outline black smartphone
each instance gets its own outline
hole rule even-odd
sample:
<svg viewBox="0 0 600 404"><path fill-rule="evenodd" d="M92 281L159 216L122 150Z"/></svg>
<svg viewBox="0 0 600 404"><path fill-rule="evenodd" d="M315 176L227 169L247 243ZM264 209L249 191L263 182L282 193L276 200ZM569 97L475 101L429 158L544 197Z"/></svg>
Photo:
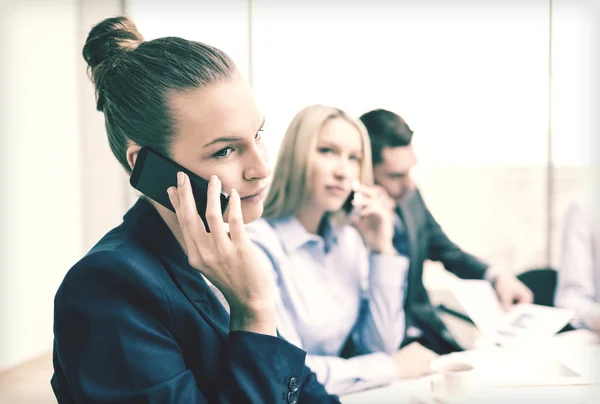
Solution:
<svg viewBox="0 0 600 404"><path fill-rule="evenodd" d="M181 171L187 174L189 178L198 213L204 224L207 232L210 232L206 216L208 181L175 162L167 157L148 147L144 147L139 150L133 171L130 178L130 184L136 189L148 197L174 212L175 211L170 201L167 191L169 187L177 185L177 173ZM222 213L225 212L229 202L229 195L221 191L220 199Z"/></svg>
<svg viewBox="0 0 600 404"><path fill-rule="evenodd" d="M342 208L346 214L350 215L354 207L352 203L353 199L354 199L355 193L353 190L350 194L344 203L342 207Z"/></svg>

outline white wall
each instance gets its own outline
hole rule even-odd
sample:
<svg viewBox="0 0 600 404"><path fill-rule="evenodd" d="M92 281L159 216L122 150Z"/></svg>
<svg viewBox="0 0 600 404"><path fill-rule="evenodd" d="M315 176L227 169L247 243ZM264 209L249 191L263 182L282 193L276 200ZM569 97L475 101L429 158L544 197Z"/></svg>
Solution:
<svg viewBox="0 0 600 404"><path fill-rule="evenodd" d="M275 157L283 132L295 113L308 104L319 102L336 105L358 115L375 108L387 108L403 116L415 132L414 141L420 163L417 169L417 179L431 209L449 235L464 248L510 271L543 264L546 257L546 197L545 167L547 155L549 59L549 1L543 0L522 2L472 1L458 3L438 1L355 2L346 7L336 0L303 3L256 0L254 4L254 86L267 118L267 133L271 154Z"/></svg>
<svg viewBox="0 0 600 404"><path fill-rule="evenodd" d="M560 248L564 215L567 207L575 197L591 192L597 204L600 202L600 91L600 0L553 0L552 74L552 161L555 166L553 170L551 216L552 240L551 259L552 265L560 265Z"/></svg>
<svg viewBox="0 0 600 404"><path fill-rule="evenodd" d="M161 0L134 0L127 2L127 12L134 20L139 30L146 40L167 36L177 36L206 43L217 47L226 52L234 61L239 69L246 77L249 73L249 57L250 53L248 32L249 28L249 0L172 0L168 2Z"/></svg>
<svg viewBox="0 0 600 404"><path fill-rule="evenodd" d="M108 230L119 222L128 202L125 192L125 176L108 149L102 114L95 111L93 87L86 76L81 51L86 36L93 24L110 15L120 13L121 1L94 0L8 1L1 2L0 61L0 111L0 183L3 189L0 219L0 371L52 349L53 297L67 270Z"/></svg>
<svg viewBox="0 0 600 404"><path fill-rule="evenodd" d="M54 294L65 272L82 253L82 203L76 81L76 9L74 0L48 2L2 2L1 60L2 84L0 99L2 106L0 158L2 193L0 256L0 370L48 350L52 342L52 315Z"/></svg>
<svg viewBox="0 0 600 404"><path fill-rule="evenodd" d="M81 52L88 34L93 26L108 17L123 14L123 3L119 0L78 0L78 31L76 47L76 75L78 87L78 115L80 120L79 137L81 144L81 150L80 154L82 178L83 216L84 237L83 235L84 251L88 251L103 235L122 221L122 216L130 204L128 178L125 171L113 155L108 142L104 121L104 115L96 109L94 87L86 73L86 64L82 57Z"/></svg>

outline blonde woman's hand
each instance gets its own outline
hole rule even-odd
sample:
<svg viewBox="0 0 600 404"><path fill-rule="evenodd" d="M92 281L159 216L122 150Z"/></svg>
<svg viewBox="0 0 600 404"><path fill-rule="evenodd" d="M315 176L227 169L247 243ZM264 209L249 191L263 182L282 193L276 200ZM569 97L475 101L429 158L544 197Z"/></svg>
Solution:
<svg viewBox="0 0 600 404"><path fill-rule="evenodd" d="M395 211L397 204L395 200L391 197L390 197L388 193L383 187L379 185L376 185L373 187L375 196L379 199L383 206L393 212Z"/></svg>
<svg viewBox="0 0 600 404"><path fill-rule="evenodd" d="M360 194L360 197L355 197L353 203L357 213L354 218L353 223L362 236L367 246L374 251L378 252L385 255L395 255L396 253L392 241L394 229L393 222L393 212L383 203L382 199L375 188L362 185L355 189L355 194Z"/></svg>
<svg viewBox="0 0 600 404"><path fill-rule="evenodd" d="M417 342L413 342L402 348L392 355L392 357L397 369L399 379L410 379L422 377L428 375L430 372L430 362L440 356Z"/></svg>
<svg viewBox="0 0 600 404"><path fill-rule="evenodd" d="M230 324L231 331L242 330L272 335L276 335L274 288L266 266L261 261L244 228L239 194L234 189L231 192L228 210L229 235L226 230L220 203L221 182L215 175L209 180L206 213L206 217L211 233L207 232L201 218L198 214L188 175L179 172L177 188L171 187L168 191L171 202L174 207L182 233L190 265L199 271L222 292L229 304L231 317Z"/></svg>

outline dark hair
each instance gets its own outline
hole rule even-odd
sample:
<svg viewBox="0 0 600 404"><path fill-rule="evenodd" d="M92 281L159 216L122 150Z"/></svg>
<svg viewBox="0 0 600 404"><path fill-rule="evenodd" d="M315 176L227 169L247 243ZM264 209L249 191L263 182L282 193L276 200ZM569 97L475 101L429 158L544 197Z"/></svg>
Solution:
<svg viewBox="0 0 600 404"><path fill-rule="evenodd" d="M383 162L382 151L384 147L402 147L410 145L412 138L413 132L404 120L398 115L390 111L382 109L377 109L361 115L360 119L366 128L371 142L371 146L373 165L379 164Z"/></svg>
<svg viewBox="0 0 600 404"><path fill-rule="evenodd" d="M236 71L235 64L224 52L208 45L175 37L167 37L145 42L134 23L126 17L121 16L106 19L93 27L88 36L82 54L88 65L88 74L95 85L97 109L103 112L110 146L115 156L127 171L132 172L125 156L130 140L141 146L149 146L169 156L174 132L174 119L168 105L168 95L174 92L182 92L190 89L207 87L219 81L231 79Z"/></svg>

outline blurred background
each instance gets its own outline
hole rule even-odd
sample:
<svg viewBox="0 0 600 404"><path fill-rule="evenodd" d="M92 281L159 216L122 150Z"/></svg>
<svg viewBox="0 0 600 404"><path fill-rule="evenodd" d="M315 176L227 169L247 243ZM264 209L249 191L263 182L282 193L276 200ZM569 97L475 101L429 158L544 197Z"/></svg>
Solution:
<svg viewBox="0 0 600 404"><path fill-rule="evenodd" d="M559 266L561 217L570 199L598 184L598 125L600 53L599 0L455 1L212 0L160 1L138 0L0 0L0 181L3 196L0 205L0 372L51 350L53 297L65 273L105 233L118 224L135 199L124 172L109 150L102 113L96 111L92 84L87 77L81 50L90 28L105 17L126 13L132 17L147 40L162 36L179 36L212 44L227 52L250 80L266 117L265 138L273 166L285 128L297 111L313 102L338 106L357 116L373 108L386 108L401 115L415 132L414 141L419 161L416 177L429 207L450 237L465 249L515 274L531 267Z"/></svg>

